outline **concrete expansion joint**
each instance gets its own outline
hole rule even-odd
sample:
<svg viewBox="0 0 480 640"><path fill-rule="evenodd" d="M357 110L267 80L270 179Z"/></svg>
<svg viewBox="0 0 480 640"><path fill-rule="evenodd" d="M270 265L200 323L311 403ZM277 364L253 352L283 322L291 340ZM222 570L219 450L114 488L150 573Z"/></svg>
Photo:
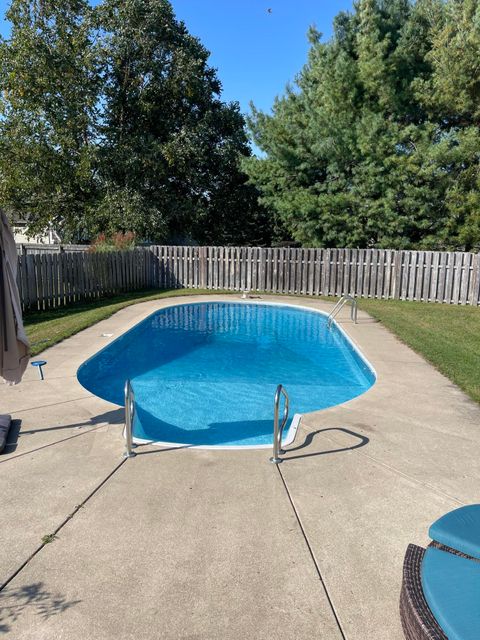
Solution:
<svg viewBox="0 0 480 640"><path fill-rule="evenodd" d="M382 461L375 457L370 455L364 451L357 451L356 453L367 458L373 463L386 469L395 475L398 475L422 487L426 488L442 497L452 501L460 506L466 504L465 502L454 496L438 488L427 482L420 480L413 476L387 463ZM323 436L333 444L340 446L342 443L330 435L324 433ZM313 429L314 427L304 423L304 428Z"/></svg>
<svg viewBox="0 0 480 640"><path fill-rule="evenodd" d="M341 636L343 640L348 640L348 639L340 621L336 608L333 602L322 574L320 568L319 564L316 558L311 544L309 540L299 514L283 474L279 465L276 465L279 474L295 517L303 537L316 572L322 586L330 608Z"/></svg>
<svg viewBox="0 0 480 640"><path fill-rule="evenodd" d="M90 427L83 430L79 433L72 435L60 440L26 451L16 455L11 455L4 460L0 460L0 464L9 462L9 461L17 459L33 453L39 451L61 444L73 439L89 434L98 430L106 426L103 424L98 425Z"/></svg>
<svg viewBox="0 0 480 640"><path fill-rule="evenodd" d="M52 533L45 536L41 543L34 551L0 586L0 595L13 579L20 574L45 546L55 539L57 535L63 528L86 504L112 477L128 459L124 458L113 469L90 493L83 501L75 506L72 512L68 514Z"/></svg>
<svg viewBox="0 0 480 640"><path fill-rule="evenodd" d="M369 459L373 463L385 468L394 474L401 476L420 486L428 489L437 495L452 501L461 506L467 503L434 486L427 482L422 481L407 473L402 471L395 467L376 458L371 456L364 452L358 451L359 454Z"/></svg>
<svg viewBox="0 0 480 640"><path fill-rule="evenodd" d="M41 405L19 409L10 412L12 416L18 414L23 414L30 411L35 411L39 409L43 409L51 407L58 406L65 404L82 401L94 397L92 393L87 395L84 395L78 398L74 398L57 402Z"/></svg>

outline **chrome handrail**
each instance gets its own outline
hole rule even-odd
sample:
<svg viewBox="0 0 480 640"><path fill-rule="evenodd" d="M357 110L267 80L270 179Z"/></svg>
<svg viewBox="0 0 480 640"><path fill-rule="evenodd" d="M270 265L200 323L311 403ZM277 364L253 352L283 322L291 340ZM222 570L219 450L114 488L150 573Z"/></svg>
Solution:
<svg viewBox="0 0 480 640"><path fill-rule="evenodd" d="M356 325L357 321L357 317L358 307L357 299L353 296L349 294L344 294L340 299L335 305L328 317L328 327L330 327L332 322L334 318L340 311L347 302L351 301L351 319Z"/></svg>
<svg viewBox="0 0 480 640"><path fill-rule="evenodd" d="M283 461L280 457L280 454L284 452L281 447L283 430L288 420L289 406L289 397L283 385L279 384L277 387L274 400L274 424L273 447L273 456L269 459L273 463L278 464ZM279 427L279 406L282 393L285 399L285 402L282 423Z"/></svg>
<svg viewBox="0 0 480 640"><path fill-rule="evenodd" d="M132 386L130 381L128 378L125 383L124 393L125 401L125 435L126 445L123 457L128 458L136 456L136 454L133 450L133 441L132 434L133 422L135 414L135 398Z"/></svg>

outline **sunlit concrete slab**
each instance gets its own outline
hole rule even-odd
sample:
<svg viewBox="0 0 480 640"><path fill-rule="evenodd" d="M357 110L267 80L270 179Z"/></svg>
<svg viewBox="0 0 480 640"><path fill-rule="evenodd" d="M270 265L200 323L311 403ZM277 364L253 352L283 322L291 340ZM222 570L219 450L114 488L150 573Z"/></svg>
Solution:
<svg viewBox="0 0 480 640"><path fill-rule="evenodd" d="M347 638L354 640L385 638L399 640L403 638L398 611L403 558L407 543L427 544L427 526L440 515L459 505L398 472L364 455L369 446L351 433L349 427L338 429L328 427L315 433L308 447L292 451L281 465L281 470L332 599L336 607ZM298 444L302 443L302 434L299 434Z"/></svg>
<svg viewBox="0 0 480 640"><path fill-rule="evenodd" d="M76 370L83 361L157 309L173 304L214 299L240 299L235 296L200 296L158 300L129 307L37 356L48 360L43 383L31 367L19 387L0 386L0 408L13 415L20 430L0 457L1 504L0 519L4 541L0 553L2 581L26 564L0 595L0 627L12 638L190 638L337 638L339 624L348 640L401 640L398 603L403 555L409 542L426 545L428 527L439 515L461 504L478 501L480 426L480 407L468 399L459 389L364 312L355 326L345 309L338 321L376 370L378 381L367 393L343 405L305 416L296 438L279 469L268 462L269 451L220 451L140 449L146 453L122 464L122 409L89 394L76 380ZM334 305L313 299L269 296L264 299L329 311ZM42 537L66 521L57 539L37 551ZM310 556L301 525L314 557Z"/></svg>
<svg viewBox="0 0 480 640"><path fill-rule="evenodd" d="M0 551L0 585L41 545L42 537L53 532L102 481L121 460L119 452L120 437L112 437L105 426L96 430L87 431L51 446L44 446L8 461L4 455L0 456L0 476L1 496L0 525L3 541Z"/></svg>
<svg viewBox="0 0 480 640"><path fill-rule="evenodd" d="M124 464L109 481L61 531L57 540L47 545L9 585L0 601L2 607L39 584L44 595L39 600L34 596L15 621L4 618L6 637L38 640L45 638L173 638L243 639L302 638L322 637L334 640L342 638L277 470L266 461L262 452L215 452L186 450L156 451L141 454Z"/></svg>

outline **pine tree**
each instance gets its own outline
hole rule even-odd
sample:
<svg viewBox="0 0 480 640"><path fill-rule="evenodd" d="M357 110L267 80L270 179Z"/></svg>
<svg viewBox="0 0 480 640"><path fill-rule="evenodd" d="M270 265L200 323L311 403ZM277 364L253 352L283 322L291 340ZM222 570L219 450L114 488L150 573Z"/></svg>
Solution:
<svg viewBox="0 0 480 640"><path fill-rule="evenodd" d="M296 86L275 102L272 116L253 110L249 123L257 145L265 152L265 157L250 160L245 164L251 181L262 192L262 202L276 212L292 237L305 245L379 247L470 248L480 245L479 194L479 45L479 0L419 0L414 6L405 0L359 0L353 13L340 13L335 20L333 38L325 43L312 31L309 60L296 79Z"/></svg>

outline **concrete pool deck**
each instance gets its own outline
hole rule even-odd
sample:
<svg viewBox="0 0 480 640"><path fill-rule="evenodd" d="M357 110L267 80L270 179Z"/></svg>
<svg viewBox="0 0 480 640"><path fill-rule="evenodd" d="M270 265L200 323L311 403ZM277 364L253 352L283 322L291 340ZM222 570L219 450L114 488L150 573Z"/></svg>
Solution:
<svg viewBox="0 0 480 640"><path fill-rule="evenodd" d="M478 502L480 427L480 408L453 384L366 314L359 312L359 323L353 326L345 309L339 322L376 369L378 382L364 395L336 408L306 415L283 463L277 467L268 462L269 450L223 451L140 447L138 457L123 461L122 410L88 393L76 380L76 369L89 356L158 308L182 302L182 297L133 305L46 351L45 381L30 367L21 386L0 386L0 410L16 420L7 448L0 458L1 507L0 594L0 635L20 640L93 639L295 639L402 640L398 608L403 557L408 543L428 544L428 524L445 512L464 503ZM312 299L270 296L265 299L330 311L332 304ZM189 296L185 301L240 298L236 296ZM52 542L42 545L42 537L57 532Z"/></svg>

